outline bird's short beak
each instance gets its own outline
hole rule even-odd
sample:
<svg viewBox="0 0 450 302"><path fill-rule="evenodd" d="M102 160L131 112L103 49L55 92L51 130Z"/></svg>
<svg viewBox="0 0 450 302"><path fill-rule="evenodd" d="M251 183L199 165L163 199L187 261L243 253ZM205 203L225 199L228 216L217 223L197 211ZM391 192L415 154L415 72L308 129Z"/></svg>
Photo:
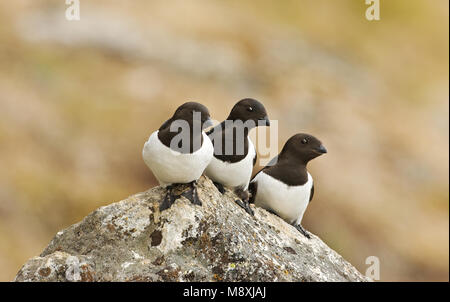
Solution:
<svg viewBox="0 0 450 302"><path fill-rule="evenodd" d="M211 119L209 117L203 124L203 129L207 128L214 125L213 124L213 123Z"/></svg>
<svg viewBox="0 0 450 302"><path fill-rule="evenodd" d="M327 149L321 144L319 148L317 150L318 152L323 154L327 153Z"/></svg>
<svg viewBox="0 0 450 302"><path fill-rule="evenodd" d="M264 119L265 125L266 126L270 126L270 120L267 115L266 115Z"/></svg>

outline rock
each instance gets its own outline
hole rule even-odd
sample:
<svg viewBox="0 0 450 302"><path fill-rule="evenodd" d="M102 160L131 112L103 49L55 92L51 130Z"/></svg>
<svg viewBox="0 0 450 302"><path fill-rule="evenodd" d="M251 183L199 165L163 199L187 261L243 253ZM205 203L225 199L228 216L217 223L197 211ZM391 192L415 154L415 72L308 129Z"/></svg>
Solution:
<svg viewBox="0 0 450 302"><path fill-rule="evenodd" d="M130 197L122 201L99 208L81 221L58 233L39 257L31 258L18 272L15 281L370 281L316 236L308 240L294 228L278 217L260 208L254 208L256 216L252 217L234 203L235 195L228 190L223 197L208 178L202 176L199 182L199 194L203 206L192 205L184 196L178 199L170 209L160 212L158 206L165 193L163 188L157 187Z"/></svg>

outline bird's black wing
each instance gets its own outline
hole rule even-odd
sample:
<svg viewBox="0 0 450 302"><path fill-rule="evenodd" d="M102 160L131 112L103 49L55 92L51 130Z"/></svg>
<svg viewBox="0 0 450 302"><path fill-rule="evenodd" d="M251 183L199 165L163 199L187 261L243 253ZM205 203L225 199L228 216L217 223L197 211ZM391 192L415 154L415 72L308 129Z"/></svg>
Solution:
<svg viewBox="0 0 450 302"><path fill-rule="evenodd" d="M253 160L253 166L255 166L257 159L257 154L256 149L254 146L255 152L255 154Z"/></svg>
<svg viewBox="0 0 450 302"><path fill-rule="evenodd" d="M314 194L314 183L311 188L309 201L310 203L312 199Z"/></svg>

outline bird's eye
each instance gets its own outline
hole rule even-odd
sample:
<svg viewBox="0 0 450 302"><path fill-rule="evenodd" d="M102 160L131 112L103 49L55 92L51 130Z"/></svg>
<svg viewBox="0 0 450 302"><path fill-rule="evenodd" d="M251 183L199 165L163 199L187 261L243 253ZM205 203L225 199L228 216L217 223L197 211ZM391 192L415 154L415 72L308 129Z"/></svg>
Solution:
<svg viewBox="0 0 450 302"><path fill-rule="evenodd" d="M309 141L305 138L301 140L302 145L303 144L307 144L308 142Z"/></svg>
<svg viewBox="0 0 450 302"><path fill-rule="evenodd" d="M246 109L250 112L253 112L253 107L250 106Z"/></svg>

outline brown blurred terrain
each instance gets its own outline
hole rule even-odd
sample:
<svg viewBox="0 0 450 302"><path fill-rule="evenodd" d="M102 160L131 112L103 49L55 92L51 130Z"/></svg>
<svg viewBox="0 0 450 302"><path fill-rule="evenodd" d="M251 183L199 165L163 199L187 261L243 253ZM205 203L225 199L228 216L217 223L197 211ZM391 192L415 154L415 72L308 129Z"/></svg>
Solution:
<svg viewBox="0 0 450 302"><path fill-rule="evenodd" d="M362 0L330 1L234 1L81 1L81 21L66 21L64 1L0 1L0 281L12 280L22 264L29 258L39 254L56 232L80 220L94 209L154 186L156 182L141 158L143 142L183 101L196 100L206 105L216 120L224 120L235 101L245 97L255 97L265 104L271 119L279 121L279 147L295 132L309 132L323 141L329 153L309 164L316 186L315 197L305 216L303 225L317 235L364 273L366 257L374 255L381 260L381 281L432 281L449 279L449 171L448 0L381 1L381 20L369 22L364 17L366 6Z"/></svg>

